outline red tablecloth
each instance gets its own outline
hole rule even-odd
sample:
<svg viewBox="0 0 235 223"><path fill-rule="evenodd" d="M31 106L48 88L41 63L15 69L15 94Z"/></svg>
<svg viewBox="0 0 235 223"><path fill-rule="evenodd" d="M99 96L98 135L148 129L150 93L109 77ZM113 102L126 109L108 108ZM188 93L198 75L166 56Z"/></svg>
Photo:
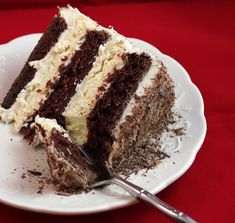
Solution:
<svg viewBox="0 0 235 223"><path fill-rule="evenodd" d="M200 222L235 222L235 178L234 174L235 168L235 66L235 4L231 1L161 1L145 3L86 5L82 4L77 5L82 11L105 26L112 25L121 33L127 36L142 39L154 45L162 51L179 61L188 71L193 81L200 89L204 98L206 118L208 123L208 131L205 141L192 166L185 175L163 191L158 194L160 198L191 215ZM151 207L142 202L133 206L121 209L88 216L53 216L22 211L0 204L0 223L27 222L41 223L62 222L125 222L170 222L167 218ZM32 8L25 9L10 9L0 10L0 21L1 27L0 44L5 43L19 36L31 33L43 32L51 18L57 10L56 8Z"/></svg>

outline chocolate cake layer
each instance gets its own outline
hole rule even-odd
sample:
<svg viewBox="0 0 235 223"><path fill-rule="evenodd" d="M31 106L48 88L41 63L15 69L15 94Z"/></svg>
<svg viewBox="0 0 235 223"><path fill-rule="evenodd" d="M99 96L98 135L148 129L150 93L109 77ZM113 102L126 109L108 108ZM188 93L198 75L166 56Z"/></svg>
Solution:
<svg viewBox="0 0 235 223"><path fill-rule="evenodd" d="M36 71L36 69L30 66L29 63L30 61L39 60L45 57L46 55L55 44L58 40L60 35L67 27L66 23L62 17L56 16L52 21L47 30L40 39L38 43L31 54L30 55L26 63L18 77L16 78L7 94L4 99L1 106L7 109L10 108L13 103L15 102L16 98L19 93L26 85L28 83L34 78Z"/></svg>
<svg viewBox="0 0 235 223"><path fill-rule="evenodd" d="M98 100L94 108L88 118L88 138L87 142L84 147L87 151L93 155L97 160L102 161L107 160L109 153L110 153L113 141L111 133L112 129L114 128L117 121L119 120L126 105L135 92L137 88L139 82L143 77L148 70L151 65L151 58L147 55L143 53L140 55L135 53L131 54L126 54L126 64L122 69L114 71L114 73L109 77L109 81L111 85L108 90L101 99Z"/></svg>
<svg viewBox="0 0 235 223"><path fill-rule="evenodd" d="M71 59L71 63L66 67L61 67L61 77L57 84L55 85L54 90L37 112L30 118L28 125L21 128L21 133L23 133L25 138L32 142L34 135L34 130L29 127L32 122L33 122L36 115L47 118L56 119L58 123L65 128L65 119L62 114L64 111L71 98L75 93L77 84L81 82L91 69L100 45L104 44L107 40L109 36L105 31L90 31L86 34L85 41L80 48Z"/></svg>

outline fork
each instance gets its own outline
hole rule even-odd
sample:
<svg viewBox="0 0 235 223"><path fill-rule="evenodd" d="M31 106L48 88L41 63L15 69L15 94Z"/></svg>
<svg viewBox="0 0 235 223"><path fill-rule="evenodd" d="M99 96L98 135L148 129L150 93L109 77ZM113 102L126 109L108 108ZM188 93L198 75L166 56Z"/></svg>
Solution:
<svg viewBox="0 0 235 223"><path fill-rule="evenodd" d="M153 206L169 217L177 222L188 223L195 223L197 222L181 211L173 207L161 200L151 193L144 189L119 176L113 174L109 168L104 164L96 162L91 155L86 152L85 150L81 149L81 151L89 165L90 165L97 175L97 177L96 182L91 185L91 188L94 188L99 187L104 185L115 184L119 186L136 198L145 202Z"/></svg>

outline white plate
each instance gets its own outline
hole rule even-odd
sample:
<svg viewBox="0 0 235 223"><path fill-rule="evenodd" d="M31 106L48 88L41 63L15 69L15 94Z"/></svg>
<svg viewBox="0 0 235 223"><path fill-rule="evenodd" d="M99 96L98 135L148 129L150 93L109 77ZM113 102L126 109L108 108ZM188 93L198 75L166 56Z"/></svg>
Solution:
<svg viewBox="0 0 235 223"><path fill-rule="evenodd" d="M88 193L84 193L70 196L63 196L55 194L55 190L50 185L45 187L42 194L37 193L39 186L37 177L29 177L26 173L26 178L22 180L21 175L29 170L35 169L39 171L44 171L43 176L49 175L48 166L46 160L46 156L43 150L37 150L30 148L24 140L17 134L13 131L11 126L0 123L0 146L1 150L0 163L0 202L19 208L40 212L63 214L83 214L99 212L125 206L135 202L134 199L121 189L113 185L101 190L94 190ZM163 54L153 46L141 40L129 38L133 43L159 57L163 61L176 84L177 101L176 105L176 109L182 113L186 121L180 123L187 126L187 133L182 142L177 138L173 138L171 142L167 141L167 146L177 150L179 152L173 152L170 157L153 170L148 171L147 176L142 176L141 173L136 176L131 176L130 180L138 185L143 187L153 193L157 193L165 188L181 176L192 164L198 151L202 144L206 133L206 123L204 115L204 108L202 96L196 86L192 83L188 74L180 64L170 57ZM0 101L1 101L26 60L29 54L37 42L41 34L33 34L20 37L6 44L0 46Z"/></svg>

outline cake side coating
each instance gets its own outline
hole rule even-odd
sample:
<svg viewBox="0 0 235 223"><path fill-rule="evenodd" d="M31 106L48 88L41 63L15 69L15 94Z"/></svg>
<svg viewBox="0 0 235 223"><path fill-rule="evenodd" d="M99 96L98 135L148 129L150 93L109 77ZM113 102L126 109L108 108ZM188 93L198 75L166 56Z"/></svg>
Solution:
<svg viewBox="0 0 235 223"><path fill-rule="evenodd" d="M168 74L165 67L161 64L159 71L152 79L148 87L142 88L144 91L142 94L138 94L141 89L138 89L135 94L126 107L124 112L118 123L112 133L113 139L112 151L111 152L108 159L110 164L112 164L114 159L119 159L128 150L130 154L134 148L148 145L153 139L157 139L161 136L162 130L158 128L159 121L165 116L169 114L173 106L175 101L174 84L172 80Z"/></svg>

